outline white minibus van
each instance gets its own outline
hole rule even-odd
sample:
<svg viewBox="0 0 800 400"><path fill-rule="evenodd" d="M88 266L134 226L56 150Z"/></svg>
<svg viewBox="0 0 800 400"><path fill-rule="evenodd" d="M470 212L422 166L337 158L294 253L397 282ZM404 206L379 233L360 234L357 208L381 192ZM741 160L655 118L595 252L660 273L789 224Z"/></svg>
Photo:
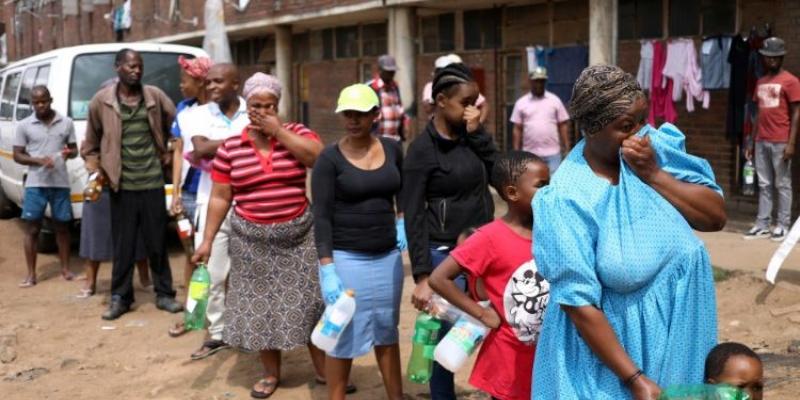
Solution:
<svg viewBox="0 0 800 400"><path fill-rule="evenodd" d="M177 104L181 99L179 88L180 70L177 61L179 55L193 57L208 56L202 49L188 46L151 43L111 43L86 45L57 49L11 63L0 70L0 217L9 217L15 215L17 207L21 206L27 167L14 163L12 145L17 123L33 112L30 102L30 90L37 85L45 85L49 88L53 101L52 106L56 111L73 119L75 125L77 141L79 146L84 136L89 102L102 84L115 77L114 60L117 51L124 48L131 48L140 52L144 62L143 83L159 87ZM82 158L78 157L67 162L70 177L72 208L75 220L81 219L83 198L82 193L87 178ZM169 204L172 187L167 184L165 204Z"/></svg>

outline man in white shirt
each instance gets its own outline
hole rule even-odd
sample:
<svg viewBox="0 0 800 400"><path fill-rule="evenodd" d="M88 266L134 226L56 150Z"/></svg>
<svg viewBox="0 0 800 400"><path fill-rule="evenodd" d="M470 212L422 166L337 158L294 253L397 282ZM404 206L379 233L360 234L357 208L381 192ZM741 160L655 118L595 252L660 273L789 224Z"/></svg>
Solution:
<svg viewBox="0 0 800 400"><path fill-rule="evenodd" d="M240 87L239 74L236 66L229 64L216 64L209 70L206 80L206 89L210 102L190 111L180 120L184 137L184 152L191 152L192 164L202 170L197 193L197 224L196 247L202 238L212 185L211 175L211 163L219 146L226 139L240 134L249 124L245 100L238 96ZM226 217L213 242L211 255L207 266L211 280L207 310L208 328L209 339L204 341L200 349L191 355L192 360L202 359L228 347L221 339L224 326L222 318L225 301L225 284L230 268L230 260L228 256L228 244L230 229L229 219Z"/></svg>

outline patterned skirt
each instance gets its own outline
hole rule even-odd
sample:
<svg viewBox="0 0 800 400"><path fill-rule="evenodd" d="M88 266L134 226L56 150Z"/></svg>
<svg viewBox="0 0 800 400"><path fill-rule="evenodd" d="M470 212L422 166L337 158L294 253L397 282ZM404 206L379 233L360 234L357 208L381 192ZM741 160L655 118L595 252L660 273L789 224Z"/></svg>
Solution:
<svg viewBox="0 0 800 400"><path fill-rule="evenodd" d="M313 234L312 214L308 209L303 215L289 222L273 224L260 224L247 221L235 213L231 214L231 232L229 252L231 263L225 307L223 340L232 346L254 351L263 350L289 350L309 343L311 333L323 312L324 304L321 298L317 269L318 263Z"/></svg>

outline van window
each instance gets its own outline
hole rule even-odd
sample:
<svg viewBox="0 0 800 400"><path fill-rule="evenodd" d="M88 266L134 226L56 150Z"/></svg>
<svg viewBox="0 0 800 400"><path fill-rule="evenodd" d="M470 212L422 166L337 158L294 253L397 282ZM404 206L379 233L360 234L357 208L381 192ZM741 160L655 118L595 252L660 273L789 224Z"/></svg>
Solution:
<svg viewBox="0 0 800 400"><path fill-rule="evenodd" d="M69 111L70 117L77 120L86 118L90 101L97 91L107 84L113 83L117 76L114 66L115 53L108 52L79 55L74 59L70 85ZM179 88L180 76L180 69L177 62L179 53L141 52L144 64L144 74L142 80L144 84L156 86L165 92L176 104L182 99ZM188 57L194 56L184 55Z"/></svg>
<svg viewBox="0 0 800 400"><path fill-rule="evenodd" d="M21 72L14 72L7 77L6 83L3 89L2 96L0 99L0 119L10 120L13 116L15 101L17 90L21 80Z"/></svg>
<svg viewBox="0 0 800 400"><path fill-rule="evenodd" d="M29 67L25 72L22 79L22 85L19 94L16 111L16 119L21 120L31 115L33 111L30 100L31 90L34 86L42 85L47 86L48 82L50 66L49 64L39 66Z"/></svg>
<svg viewBox="0 0 800 400"><path fill-rule="evenodd" d="M3 83L7 83L7 79L10 74L2 74L4 75L0 76L0 90L4 87L3 86ZM2 92L0 91L0 99L2 96ZM2 106L0 104L0 111L2 110ZM1 121L3 119L1 115L0 118ZM2 104L1 100L0 103L1 104Z"/></svg>
<svg viewBox="0 0 800 400"><path fill-rule="evenodd" d="M48 63L47 65L43 65L39 67L37 72L34 86L40 86L38 85L46 86L48 85L50 66ZM51 96L52 98L52 93Z"/></svg>
<svg viewBox="0 0 800 400"><path fill-rule="evenodd" d="M35 67L30 67L25 70L22 80L22 83L17 97L16 120L21 120L27 117L32 113L32 109L30 99L31 90L34 85L36 76L37 68Z"/></svg>

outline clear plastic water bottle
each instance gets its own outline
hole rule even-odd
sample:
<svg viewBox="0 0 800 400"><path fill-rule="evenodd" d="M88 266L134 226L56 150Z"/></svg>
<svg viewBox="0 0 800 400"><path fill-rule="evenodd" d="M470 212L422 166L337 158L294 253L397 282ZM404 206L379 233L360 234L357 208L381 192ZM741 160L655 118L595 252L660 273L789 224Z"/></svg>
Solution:
<svg viewBox="0 0 800 400"><path fill-rule="evenodd" d="M434 359L441 365L448 370L455 373L464 365L466 361L474 352L489 331L488 327L468 314L465 314L458 319L453 327L444 337L434 351Z"/></svg>
<svg viewBox="0 0 800 400"><path fill-rule="evenodd" d="M209 296L210 278L209 272L204 264L199 264L193 272L188 290L187 301L185 311L184 325L187 330L200 330L205 328L206 310Z"/></svg>
<svg viewBox="0 0 800 400"><path fill-rule="evenodd" d="M331 352L336 346L340 338L341 334L350 322L355 312L356 306L354 296L356 295L352 289L348 289L339 297L335 303L327 307L322 317L312 333L311 338L312 343L319 348L327 353Z"/></svg>
<svg viewBox="0 0 800 400"><path fill-rule="evenodd" d="M743 178L743 186L742 191L744 195L751 196L755 194L756 189L755 176L756 174L754 166L751 160L747 160L744 165L742 174Z"/></svg>
<svg viewBox="0 0 800 400"><path fill-rule="evenodd" d="M439 331L441 327L441 322L432 316L424 312L420 312L416 319L412 341L412 352L408 363L407 372L407 378L412 382L419 384L424 384L429 382L432 374L434 351L436 345L439 337Z"/></svg>
<svg viewBox="0 0 800 400"><path fill-rule="evenodd" d="M454 323L462 316L466 314L458 308L439 295L434 294L431 299L431 305L430 314L440 320L446 321L452 323Z"/></svg>

